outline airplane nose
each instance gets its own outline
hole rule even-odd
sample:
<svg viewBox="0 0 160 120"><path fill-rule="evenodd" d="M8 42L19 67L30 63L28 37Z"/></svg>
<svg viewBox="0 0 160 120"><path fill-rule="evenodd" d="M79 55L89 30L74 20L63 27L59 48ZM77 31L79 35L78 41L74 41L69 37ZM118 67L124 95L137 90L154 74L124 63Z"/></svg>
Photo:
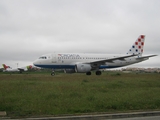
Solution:
<svg viewBox="0 0 160 120"><path fill-rule="evenodd" d="M33 64L34 65L37 63L34 61Z"/></svg>
<svg viewBox="0 0 160 120"><path fill-rule="evenodd" d="M39 64L38 60L36 60L33 62L33 65L37 66L35 65Z"/></svg>

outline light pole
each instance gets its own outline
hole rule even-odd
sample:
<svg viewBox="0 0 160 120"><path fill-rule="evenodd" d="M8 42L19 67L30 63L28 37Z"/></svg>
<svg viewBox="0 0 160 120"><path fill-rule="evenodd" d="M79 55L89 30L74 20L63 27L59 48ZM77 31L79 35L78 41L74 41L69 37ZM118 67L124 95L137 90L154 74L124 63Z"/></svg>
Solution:
<svg viewBox="0 0 160 120"><path fill-rule="evenodd" d="M17 69L18 67L18 63L16 63L17 65Z"/></svg>

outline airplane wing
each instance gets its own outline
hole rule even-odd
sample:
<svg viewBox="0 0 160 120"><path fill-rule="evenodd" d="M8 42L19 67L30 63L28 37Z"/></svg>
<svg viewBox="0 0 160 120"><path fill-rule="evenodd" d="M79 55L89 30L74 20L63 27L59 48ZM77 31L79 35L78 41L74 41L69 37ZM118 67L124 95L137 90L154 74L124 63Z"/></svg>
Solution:
<svg viewBox="0 0 160 120"><path fill-rule="evenodd" d="M137 54L135 55L130 55L118 57L116 57L108 59L101 60L97 61L89 62L90 64L95 65L102 65L106 63L104 62L107 62L114 63L112 62L116 60L120 60L124 61L126 57L127 58L130 57L137 56Z"/></svg>
<svg viewBox="0 0 160 120"><path fill-rule="evenodd" d="M30 65L23 67L17 69L21 72L27 71L29 71L27 70L32 69L32 65Z"/></svg>
<svg viewBox="0 0 160 120"><path fill-rule="evenodd" d="M25 70L26 69L19 68L17 69L21 72L24 72Z"/></svg>

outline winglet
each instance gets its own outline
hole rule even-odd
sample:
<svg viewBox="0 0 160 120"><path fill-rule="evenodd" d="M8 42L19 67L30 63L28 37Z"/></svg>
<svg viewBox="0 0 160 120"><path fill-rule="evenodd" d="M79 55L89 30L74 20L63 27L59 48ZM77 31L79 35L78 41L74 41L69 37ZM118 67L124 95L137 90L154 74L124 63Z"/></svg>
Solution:
<svg viewBox="0 0 160 120"><path fill-rule="evenodd" d="M144 44L145 39L145 35L140 35L133 45L132 46L127 53L128 54L138 54L138 56L142 56Z"/></svg>

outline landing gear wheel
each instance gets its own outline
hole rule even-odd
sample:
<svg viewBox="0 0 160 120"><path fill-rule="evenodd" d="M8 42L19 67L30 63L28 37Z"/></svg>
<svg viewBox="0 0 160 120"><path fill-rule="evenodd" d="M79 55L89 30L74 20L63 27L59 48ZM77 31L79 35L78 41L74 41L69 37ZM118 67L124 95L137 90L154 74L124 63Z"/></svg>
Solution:
<svg viewBox="0 0 160 120"><path fill-rule="evenodd" d="M96 71L96 75L101 75L101 71Z"/></svg>
<svg viewBox="0 0 160 120"><path fill-rule="evenodd" d="M55 74L55 72L53 72L52 71L51 76L54 76Z"/></svg>
<svg viewBox="0 0 160 120"><path fill-rule="evenodd" d="M91 75L91 72L87 72L86 75Z"/></svg>

